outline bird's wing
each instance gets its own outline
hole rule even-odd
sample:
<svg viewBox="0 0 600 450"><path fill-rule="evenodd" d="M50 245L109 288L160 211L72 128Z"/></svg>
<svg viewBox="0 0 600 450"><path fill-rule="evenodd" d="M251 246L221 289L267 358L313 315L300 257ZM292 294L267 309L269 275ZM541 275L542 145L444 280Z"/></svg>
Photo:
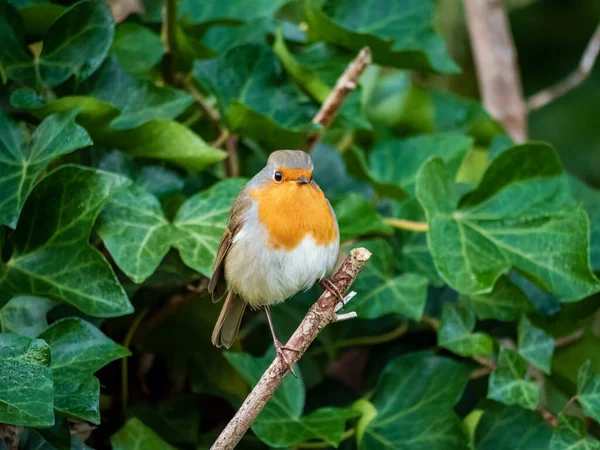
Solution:
<svg viewBox="0 0 600 450"><path fill-rule="evenodd" d="M213 302L217 302L221 300L227 292L227 282L224 274L226 257L232 245L235 235L241 230L243 223L243 216L251 204L251 200L245 188L237 197L231 209L228 224L218 247L213 273L209 283L208 290L212 295Z"/></svg>

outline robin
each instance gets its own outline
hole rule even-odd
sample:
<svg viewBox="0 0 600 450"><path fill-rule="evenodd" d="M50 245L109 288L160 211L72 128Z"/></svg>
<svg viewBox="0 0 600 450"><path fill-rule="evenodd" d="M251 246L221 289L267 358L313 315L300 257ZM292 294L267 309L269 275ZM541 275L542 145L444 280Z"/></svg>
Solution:
<svg viewBox="0 0 600 450"><path fill-rule="evenodd" d="M251 308L264 308L271 331L277 355L293 373L283 351L298 351L281 344L276 335L270 313L270 306L281 303L301 290L308 290L317 282L341 299L341 295L327 277L331 274L337 261L339 250L339 231L336 217L333 209L322 191L312 178L313 164L308 152L294 150L279 150L271 154L265 167L251 179L237 197L230 212L228 224L218 248L214 271L208 287L215 303L226 297L212 336L214 346L230 348L236 338L245 308L249 304Z"/></svg>

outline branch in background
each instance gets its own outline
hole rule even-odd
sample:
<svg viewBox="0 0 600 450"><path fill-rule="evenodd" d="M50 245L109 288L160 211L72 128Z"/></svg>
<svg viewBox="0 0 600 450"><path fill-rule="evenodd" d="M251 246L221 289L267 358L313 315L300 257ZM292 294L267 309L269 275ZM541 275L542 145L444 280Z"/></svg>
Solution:
<svg viewBox="0 0 600 450"><path fill-rule="evenodd" d="M287 367L280 359L276 357L237 412L222 432L211 448L213 450L226 450L233 449L241 439L272 396L288 371ZM355 313L349 313L338 316L335 309L342 304L337 302L337 297L333 295L327 290L321 295L317 301L310 309L292 336L285 345L299 351L287 353L288 362L292 365L299 360L323 328L333 322L353 317ZM332 282L340 293L346 292L372 254L364 248L352 249L349 255L332 278Z"/></svg>
<svg viewBox="0 0 600 450"><path fill-rule="evenodd" d="M584 82L589 76L597 58L600 52L600 24L599 24L589 42L581 58L579 65L576 70L564 79L548 88L543 90L529 98L527 102L527 106L530 111L539 109L563 95L569 92Z"/></svg>
<svg viewBox="0 0 600 450"><path fill-rule="evenodd" d="M195 100L196 104L201 111L207 118L212 124L220 130L220 136L222 136L225 131L221 125L221 120L220 113L210 105L208 103L204 97L193 84L193 81L185 81L185 88Z"/></svg>
<svg viewBox="0 0 600 450"><path fill-rule="evenodd" d="M500 122L515 142L521 143L527 139L527 110L523 95L515 48L503 1L499 0L464 0L466 10L467 22L481 93L485 107L492 117Z"/></svg>
<svg viewBox="0 0 600 450"><path fill-rule="evenodd" d="M19 446L20 438L25 427L17 425L1 424L0 422L0 440L3 440L8 450L17 450Z"/></svg>
<svg viewBox="0 0 600 450"><path fill-rule="evenodd" d="M337 81L335 86L313 119L313 124L320 125L325 129L329 127L335 118L348 94L355 89L362 74L371 63L372 59L371 51L368 47L364 47L353 61L348 66L344 72ZM308 136L306 141L304 150L310 153L320 138L320 134L315 133Z"/></svg>
<svg viewBox="0 0 600 450"><path fill-rule="evenodd" d="M175 56L177 50L176 31L177 9L177 0L164 0L163 20L161 33L164 47L164 54L162 64L162 72L164 81L169 84L174 85L176 84Z"/></svg>
<svg viewBox="0 0 600 450"><path fill-rule="evenodd" d="M238 136L234 135L230 135L227 140L226 150L228 156L225 167L227 176L231 178L239 177L239 170L238 145Z"/></svg>
<svg viewBox="0 0 600 450"><path fill-rule="evenodd" d="M555 340L555 348L559 348L562 347L567 346L576 342L583 337L584 333L584 330L578 330L566 336L564 336Z"/></svg>
<svg viewBox="0 0 600 450"><path fill-rule="evenodd" d="M394 218L383 218L384 222L389 225L395 228L411 231L418 232L427 232L429 229L428 223L424 222L411 221L409 220Z"/></svg>

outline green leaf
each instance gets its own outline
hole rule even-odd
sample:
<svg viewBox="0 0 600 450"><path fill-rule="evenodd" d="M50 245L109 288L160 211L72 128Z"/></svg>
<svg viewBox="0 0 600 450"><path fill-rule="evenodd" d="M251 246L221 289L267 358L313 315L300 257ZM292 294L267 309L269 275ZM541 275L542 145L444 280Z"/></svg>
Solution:
<svg viewBox="0 0 600 450"><path fill-rule="evenodd" d="M526 316L523 316L519 322L518 329L518 353L525 359L535 367L547 374L551 374L551 362L555 344L554 339L547 333L533 325Z"/></svg>
<svg viewBox="0 0 600 450"><path fill-rule="evenodd" d="M569 192L567 181L555 152L551 147L536 142L508 149L495 159L485 173L478 188L462 197L457 203L451 191L451 180L441 159L432 159L422 167L417 178L417 196L426 212L429 225L428 243L438 271L451 287L463 294L470 295L490 292L500 276L512 267L528 275L544 288L557 296L564 302L576 301L597 291L600 285L588 266L588 222L585 212L577 207Z"/></svg>
<svg viewBox="0 0 600 450"><path fill-rule="evenodd" d="M3 320L5 329L8 331L32 338L36 337L48 327L47 315L49 311L57 305L57 303L49 299L41 297L23 296L14 298L10 301L0 310L1 320Z"/></svg>
<svg viewBox="0 0 600 450"><path fill-rule="evenodd" d="M52 115L46 118L36 129L29 140L24 128L8 118L4 113L0 110L0 225L5 224L14 228L22 208L36 181L45 168L57 157L92 144L91 139L83 128L77 125L74 120L76 113L70 113L64 116Z"/></svg>
<svg viewBox="0 0 600 450"><path fill-rule="evenodd" d="M444 306L441 321L441 326L438 332L438 345L462 356L483 355L490 355L493 351L493 341L491 337L484 333L473 333L476 322L475 313L468 309L451 303L446 303Z"/></svg>
<svg viewBox="0 0 600 450"><path fill-rule="evenodd" d="M27 86L34 88L51 88L60 84L73 76L79 81L86 79L98 68L108 53L114 34L114 20L107 3L90 0L85 0L74 4L63 13L49 28L44 39L43 48L39 56L33 57L26 46L22 19L14 8L6 3L0 4L0 27L3 31L3 40L6 44L5 51L0 54L0 70L9 79L18 81Z"/></svg>
<svg viewBox="0 0 600 450"><path fill-rule="evenodd" d="M179 16L186 22L193 24L197 24L211 22L249 22L258 18L272 16L290 0L211 0L202 2L201 4L194 0L182 0L179 6Z"/></svg>
<svg viewBox="0 0 600 450"><path fill-rule="evenodd" d="M502 275L495 284L493 290L489 293L469 295L460 297L462 303L466 304L470 309L474 311L478 318L484 320L493 319L508 322L516 321L523 314L531 311L533 307L526 294L515 284L510 281L508 277Z"/></svg>
<svg viewBox="0 0 600 450"><path fill-rule="evenodd" d="M360 450L400 449L423 450L427 449L446 450L462 450L466 448L467 439L462 430L460 421L452 407L458 402L469 380L470 370L457 362L450 359L423 352L405 354L389 362L381 374L370 401L375 409L372 413L361 417L357 426L357 439Z"/></svg>
<svg viewBox="0 0 600 450"><path fill-rule="evenodd" d="M194 66L194 74L197 80L205 89L216 97L222 114L230 131L268 144L275 148L298 148L304 136L317 128L312 123L312 119L317 111L315 105L301 92L297 86L287 81L281 72L280 63L270 48L258 45L245 45L235 48L214 60L206 61L195 61Z"/></svg>
<svg viewBox="0 0 600 450"><path fill-rule="evenodd" d="M475 450L497 450L501 449L520 450L547 450L552 434L552 427L545 422L539 414L516 406L507 406L490 401L485 407L484 414L480 420L476 430L475 441Z"/></svg>
<svg viewBox="0 0 600 450"><path fill-rule="evenodd" d="M488 398L498 401L507 405L518 405L530 410L534 410L540 402L540 394L538 386L527 378L527 363L519 354L512 350L502 347L499 354L497 367L491 375L489 379L488 394Z"/></svg>
<svg viewBox="0 0 600 450"><path fill-rule="evenodd" d="M53 387L52 374L50 368L51 355L49 346L42 339L33 339L12 334L0 334L0 386L0 422L8 424L46 427L54 425L53 401L52 397Z"/></svg>
<svg viewBox="0 0 600 450"><path fill-rule="evenodd" d="M171 247L171 225L165 217L160 203L157 198L138 186L132 186L119 192L106 206L99 217L97 231L118 267L130 278L136 283L141 283L155 271Z"/></svg>
<svg viewBox="0 0 600 450"><path fill-rule="evenodd" d="M353 0L305 0L305 12L310 34L313 38L326 41L356 51L365 46L370 46L375 63L406 69L429 70L440 72L458 72L459 68L448 56L444 40L434 29L435 13L435 0L424 0L417 2L406 0L395 1L389 0L382 1L376 0L365 1Z"/></svg>
<svg viewBox="0 0 600 450"><path fill-rule="evenodd" d="M281 61L287 73L319 103L324 103L335 86L338 79L344 72L351 60L350 56L342 53L334 47L320 43L304 48L298 53L292 54L286 46L282 31L277 33L273 49ZM350 92L344 101L340 109L338 122L343 128L371 130L372 126L363 112L360 88Z"/></svg>
<svg viewBox="0 0 600 450"><path fill-rule="evenodd" d="M52 450L76 450L76 443L71 441L71 436L68 423L66 418L57 416L53 427L37 429L33 428L24 428L19 444L19 449Z"/></svg>
<svg viewBox="0 0 600 450"><path fill-rule="evenodd" d="M152 430L146 426L138 418L130 418L120 430L111 437L112 450L177 450L164 441Z"/></svg>
<svg viewBox="0 0 600 450"><path fill-rule="evenodd" d="M78 318L65 318L54 323L39 337L46 341L50 347L52 354L52 372L54 380L54 408L58 411L69 416L85 420L96 424L100 424L99 400L100 392L98 379L92 374L112 361L130 355L128 350L115 343L104 335L100 330L88 322Z"/></svg>
<svg viewBox="0 0 600 450"><path fill-rule="evenodd" d="M587 435L586 425L583 418L571 416L562 413L558 415L558 424L551 439L549 450L600 450L600 441L591 436Z"/></svg>
<svg viewBox="0 0 600 450"><path fill-rule="evenodd" d="M600 422L600 375L593 372L590 360L587 360L579 369L577 380L577 393L579 402L582 406L585 415L590 417L599 422Z"/></svg>
<svg viewBox="0 0 600 450"><path fill-rule="evenodd" d="M37 185L25 204L14 236L14 251L10 259L0 266L0 305L5 305L11 298L21 295L42 296L64 301L76 307L86 314L99 317L115 317L132 312L133 308L110 266L99 251L89 244L89 238L93 223L104 205L117 190L128 184L126 179L105 172L73 166L63 166L45 178Z"/></svg>
<svg viewBox="0 0 600 450"><path fill-rule="evenodd" d="M276 391L252 425L252 431L264 442L273 447L285 447L311 439L320 439L332 446L337 447L341 441L346 421L357 414L351 410L344 408L321 408L306 416L301 416L304 408L305 392L304 386L300 373L297 378L285 377ZM273 360L274 354L270 350L264 357L257 358L245 353L225 353L226 358L251 386L255 385Z"/></svg>
<svg viewBox="0 0 600 450"><path fill-rule="evenodd" d="M406 273L399 276L394 276L394 256L392 247L381 238L352 244L352 247L364 247L372 252L372 257L362 271L353 286L358 295L348 306L362 318L374 319L391 313L401 314L416 321L421 319L424 309L426 300L428 280L423 276L412 273Z"/></svg>
<svg viewBox="0 0 600 450"><path fill-rule="evenodd" d="M202 38L202 43L218 54L223 54L238 46L246 44L264 44L268 33L274 29L277 25L276 21L271 18L265 17L261 17L243 25L235 26L212 26L205 32Z"/></svg>
<svg viewBox="0 0 600 450"><path fill-rule="evenodd" d="M150 120L154 117L165 114L178 115L187 101L185 96L170 103L168 108L161 108L161 98L171 98L169 94L150 95L149 98L157 101L154 105L147 104L139 115L134 106L130 106L131 114L126 114L122 120L118 108L90 96L77 96L63 97L48 104L42 99L23 90L12 93L11 101L15 106L28 109L36 116L43 117L56 112L64 113L79 109L77 120L90 134L96 144L108 148L116 148L131 155L136 156L167 161L177 165L191 172L197 172L214 163L222 160L226 157L226 153L209 145L186 126L171 120ZM106 100L128 98L127 89L121 91L121 83L115 83L113 79L107 79L103 85L108 89L102 93L98 85L94 95L107 95ZM119 125L139 123L150 119L137 129L117 130L110 128L114 121ZM132 91L133 97L145 98L145 93ZM152 91L156 88L147 86L143 89ZM115 91L109 89L112 84Z"/></svg>
<svg viewBox="0 0 600 450"><path fill-rule="evenodd" d="M209 189L201 192L189 198L180 208L173 222L175 229L173 233L173 246L178 249L185 264L207 277L211 276L215 258L220 240L227 226L229 214L233 202L246 183L245 179L230 179L216 184Z"/></svg>
<svg viewBox="0 0 600 450"><path fill-rule="evenodd" d="M362 236L376 234L390 235L394 232L390 226L384 223L382 217L378 214L373 206L367 201L363 195L353 193L345 196L333 204L338 223L340 234L340 240L343 242Z"/></svg>
<svg viewBox="0 0 600 450"><path fill-rule="evenodd" d="M161 61L163 54L163 45L160 37L147 27L134 23L122 23L116 29L111 51L116 56L119 63L126 71L132 74L144 74L149 71Z"/></svg>
<svg viewBox="0 0 600 450"><path fill-rule="evenodd" d="M594 271L600 271L600 192L590 187L574 177L569 177L570 186L574 197L586 211L588 215L590 223L590 262L591 266Z"/></svg>

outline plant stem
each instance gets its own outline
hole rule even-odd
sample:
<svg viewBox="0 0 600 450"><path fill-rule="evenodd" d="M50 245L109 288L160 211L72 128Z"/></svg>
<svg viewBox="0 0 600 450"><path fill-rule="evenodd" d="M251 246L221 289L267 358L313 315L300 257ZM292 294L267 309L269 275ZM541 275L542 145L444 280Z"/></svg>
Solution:
<svg viewBox="0 0 600 450"><path fill-rule="evenodd" d="M162 65L163 80L170 84L175 84L175 57L177 49L176 31L177 9L177 0L164 0L164 14L162 28L161 32L163 40L164 50L164 55Z"/></svg>
<svg viewBox="0 0 600 450"><path fill-rule="evenodd" d="M389 225L395 228L411 231L418 232L427 232L429 229L428 223L395 218L383 218L384 222Z"/></svg>
<svg viewBox="0 0 600 450"><path fill-rule="evenodd" d="M322 441L320 442L307 442L298 444L295 448L300 449L321 449L330 448L333 446L327 442ZM356 431L355 428L351 428L347 430L342 434L341 442L350 438L354 436Z"/></svg>
<svg viewBox="0 0 600 450"><path fill-rule="evenodd" d="M0 310L0 333L4 333L5 331L5 326L3 314Z"/></svg>
<svg viewBox="0 0 600 450"><path fill-rule="evenodd" d="M149 308L143 308L138 314L132 322L123 341L123 346L128 349L129 349L133 338L142 321L149 311ZM128 360L124 357L121 361L122 391L122 411L124 412L126 409L128 401Z"/></svg>

